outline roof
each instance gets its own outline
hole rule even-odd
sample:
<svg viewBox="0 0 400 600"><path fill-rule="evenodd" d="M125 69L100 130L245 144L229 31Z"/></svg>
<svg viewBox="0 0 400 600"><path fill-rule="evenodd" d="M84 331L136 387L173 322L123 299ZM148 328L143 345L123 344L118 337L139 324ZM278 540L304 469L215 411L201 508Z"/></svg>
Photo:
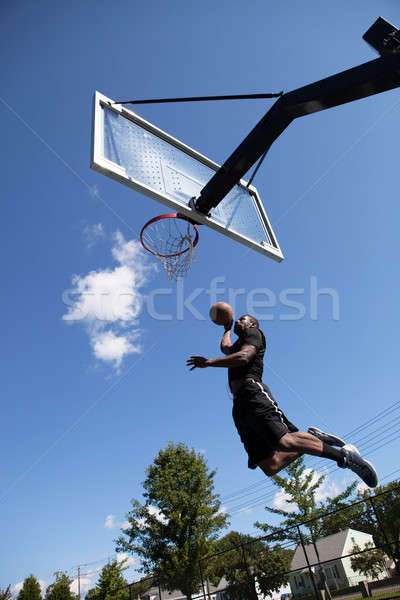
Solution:
<svg viewBox="0 0 400 600"><path fill-rule="evenodd" d="M186 598L182 592L178 590L169 591L165 589L161 589L161 600L181 600ZM209 582L209 589L210 595L212 595L219 591L224 590L228 585L226 580L223 576L216 587ZM154 586L144 593L140 598L148 598L151 600L159 599L159 590L158 586ZM202 590L200 588L198 594L194 594L193 597L200 595L200 593L203 598Z"/></svg>
<svg viewBox="0 0 400 600"><path fill-rule="evenodd" d="M347 529L331 535L330 535L315 542L319 555L319 561L312 543L305 546L308 559L311 565L319 562L323 562L336 559L342 556L345 543L348 536L349 532L360 533L355 530ZM307 567L307 563L302 546L300 545L297 547L291 563L291 570L299 570Z"/></svg>

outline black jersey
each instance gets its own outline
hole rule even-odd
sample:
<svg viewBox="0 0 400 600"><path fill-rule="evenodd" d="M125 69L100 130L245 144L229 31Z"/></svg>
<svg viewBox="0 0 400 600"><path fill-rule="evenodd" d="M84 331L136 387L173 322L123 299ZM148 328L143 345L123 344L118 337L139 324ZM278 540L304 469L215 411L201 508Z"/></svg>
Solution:
<svg viewBox="0 0 400 600"><path fill-rule="evenodd" d="M229 385L232 381L246 377L252 377L256 381L261 381L263 372L263 359L266 347L266 343L264 335L262 331L254 327L246 328L233 345L230 353L239 352L243 345L251 345L255 347L257 351L254 357L247 365L239 367L230 367L228 370L228 377Z"/></svg>

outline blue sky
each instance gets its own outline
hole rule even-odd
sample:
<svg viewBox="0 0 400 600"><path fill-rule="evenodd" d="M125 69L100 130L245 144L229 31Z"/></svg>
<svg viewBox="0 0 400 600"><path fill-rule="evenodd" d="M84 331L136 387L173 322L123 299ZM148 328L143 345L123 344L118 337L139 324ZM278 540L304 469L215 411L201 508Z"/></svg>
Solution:
<svg viewBox="0 0 400 600"><path fill-rule="evenodd" d="M279 501L271 483L258 472L249 471L231 419L225 372L220 369L188 372L184 362L189 354L218 355L220 331L207 318L213 284L224 290L218 300L236 294L235 316L245 313L252 298L264 303L256 308L269 344L264 378L289 417L302 429L312 424L350 437L376 466L383 484L399 477L397 429L398 351L398 131L400 120L400 96L397 90L294 121L273 146L255 180L286 259L281 265L202 228L196 259L182 287L169 282L152 259L138 252L137 239L142 225L165 208L89 169L92 99L95 89L114 99L288 91L376 57L360 37L379 15L400 26L400 10L396 0L361 0L331 3L290 1L212 2L175 1L37 3L4 1L1 7L0 115L2 132L2 253L3 372L1 514L2 553L0 587L15 586L31 572L48 584L55 569L75 574L78 563L100 567L114 552L114 543L132 497L140 498L146 468L168 441L183 442L204 453L210 467L217 470L215 482L235 530L254 533L253 522L268 518L263 506ZM139 107L136 113L221 164L272 104L270 100ZM79 292L129 288L129 302L112 313L92 303L78 305ZM329 468L326 491L340 489L353 478L347 472ZM321 470L326 463L309 458L307 464ZM301 303L301 308L288 307L284 297ZM86 317L70 319L80 307Z"/></svg>

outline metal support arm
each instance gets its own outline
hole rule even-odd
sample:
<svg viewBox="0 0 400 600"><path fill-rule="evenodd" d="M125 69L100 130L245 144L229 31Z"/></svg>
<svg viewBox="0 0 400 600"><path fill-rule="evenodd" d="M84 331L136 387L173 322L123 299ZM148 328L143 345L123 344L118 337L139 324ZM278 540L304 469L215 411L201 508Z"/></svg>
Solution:
<svg viewBox="0 0 400 600"><path fill-rule="evenodd" d="M196 209L207 215L212 208L216 207L252 166L270 147L273 143L295 118L340 105L396 88L400 86L400 54L393 53L342 72L284 94L271 108L204 187L195 202Z"/></svg>

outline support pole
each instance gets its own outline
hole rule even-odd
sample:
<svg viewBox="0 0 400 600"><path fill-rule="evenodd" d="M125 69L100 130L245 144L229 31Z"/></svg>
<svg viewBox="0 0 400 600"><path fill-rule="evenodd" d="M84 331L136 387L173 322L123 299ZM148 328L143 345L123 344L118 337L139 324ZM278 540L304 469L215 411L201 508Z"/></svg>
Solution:
<svg viewBox="0 0 400 600"><path fill-rule="evenodd" d="M347 103L396 88L400 86L400 54L392 53L292 91L281 96L210 180L202 190L195 202L196 210L207 215L212 208L216 207L245 174L270 147L295 118L300 117Z"/></svg>
<svg viewBox="0 0 400 600"><path fill-rule="evenodd" d="M249 585L249 589L251 593L251 597L255 600L259 600L258 599L255 588L255 581L250 572L246 557L245 549L243 545L244 544L240 544L243 560L248 580Z"/></svg>
<svg viewBox="0 0 400 600"><path fill-rule="evenodd" d="M203 572L201 566L201 558L199 561L199 570L200 574L201 582L203 593L203 600L206 600L206 592L204 584Z"/></svg>
<svg viewBox="0 0 400 600"><path fill-rule="evenodd" d="M367 501L369 501L371 505L376 519L381 531L383 537L387 546L387 551L391 556L395 564L397 573L400 574L400 568L394 552L393 552L391 543L388 538L386 534L385 530L375 506L375 504L372 497L369 497Z"/></svg>
<svg viewBox="0 0 400 600"><path fill-rule="evenodd" d="M314 574L311 567L306 550L303 537L299 525L296 525L296 526L305 558L306 560L310 576L311 581L314 589L315 597L316 600L319 598L318 589L315 581Z"/></svg>

